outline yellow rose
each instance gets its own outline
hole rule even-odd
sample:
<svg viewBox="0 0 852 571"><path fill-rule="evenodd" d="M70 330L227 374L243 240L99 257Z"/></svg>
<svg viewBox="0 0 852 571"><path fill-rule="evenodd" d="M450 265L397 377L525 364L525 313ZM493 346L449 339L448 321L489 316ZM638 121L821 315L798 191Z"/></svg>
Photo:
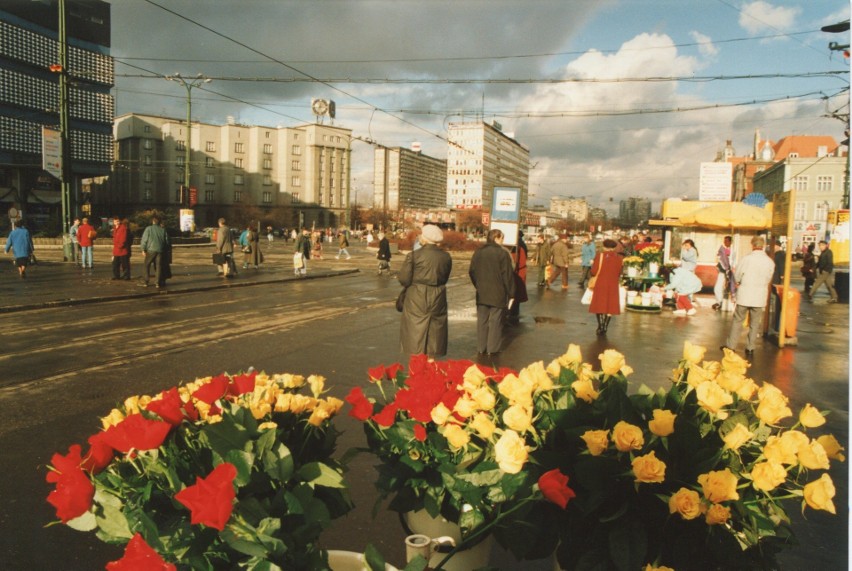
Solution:
<svg viewBox="0 0 852 571"><path fill-rule="evenodd" d="M787 473L783 466L776 462L768 461L755 464L750 474L755 489L768 492L773 490L783 483L786 479Z"/></svg>
<svg viewBox="0 0 852 571"><path fill-rule="evenodd" d="M599 392L595 390L594 384L591 379L581 379L575 381L571 384L571 388L575 391L577 397L589 403L590 403L597 399L599 395Z"/></svg>
<svg viewBox="0 0 852 571"><path fill-rule="evenodd" d="M496 426L487 414L479 412L470 423L469 426L479 434L484 439L489 439L493 434L496 429Z"/></svg>
<svg viewBox="0 0 852 571"><path fill-rule="evenodd" d="M617 375L626 364L624 356L619 352L612 349L608 349L598 356L600 360L603 373L607 375Z"/></svg>
<svg viewBox="0 0 852 571"><path fill-rule="evenodd" d="M746 382L746 377L742 374L729 371L723 371L715 378L715 382L725 390L731 393L736 393Z"/></svg>
<svg viewBox="0 0 852 571"><path fill-rule="evenodd" d="M319 427L323 424L323 422L334 416L340 409L343 403L338 399L330 398L326 400L318 400L308 420L309 424Z"/></svg>
<svg viewBox="0 0 852 571"><path fill-rule="evenodd" d="M677 416L670 411L662 409L655 409L653 412L653 420L649 421L648 425L651 432L656 435L662 437L668 436L674 432L674 422Z"/></svg>
<svg viewBox="0 0 852 571"><path fill-rule="evenodd" d="M436 425L441 426L445 424L449 418L452 411L449 410L447 406L442 403L440 403L434 407L431 412L431 419Z"/></svg>
<svg viewBox="0 0 852 571"><path fill-rule="evenodd" d="M546 368L546 372L553 378L558 378L561 373L562 364L561 366L559 359L555 359L550 362Z"/></svg>
<svg viewBox="0 0 852 571"><path fill-rule="evenodd" d="M545 369L542 360L529 365L521 370L518 376L531 385L534 391L544 391L553 389L553 381L547 373Z"/></svg>
<svg viewBox="0 0 852 571"><path fill-rule="evenodd" d="M482 386L487 377L478 366L474 364L469 367L465 372L463 376L463 387L465 391L472 392Z"/></svg>
<svg viewBox="0 0 852 571"><path fill-rule="evenodd" d="M636 482L647 483L662 483L665 479L666 464L662 461L656 458L655 452L653 451L643 456L639 456L633 459L632 464L632 470L634 474Z"/></svg>
<svg viewBox="0 0 852 571"><path fill-rule="evenodd" d="M472 392L471 397L476 404L479 410L488 411L493 409L496 403L496 397L494 392L491 387L484 385Z"/></svg>
<svg viewBox="0 0 852 571"><path fill-rule="evenodd" d="M298 388L304 385L305 379L302 375L295 375L286 373L284 374L277 374L273 376L274 381L280 384L286 388Z"/></svg>
<svg viewBox="0 0 852 571"><path fill-rule="evenodd" d="M478 409L477 403L469 397L461 397L456 402L453 411L463 418L467 419L475 414Z"/></svg>
<svg viewBox="0 0 852 571"><path fill-rule="evenodd" d="M754 437L753 433L749 431L745 425L739 423L722 438L725 443L725 448L733 450L738 450L743 445Z"/></svg>
<svg viewBox="0 0 852 571"><path fill-rule="evenodd" d="M702 487L703 494L705 498L714 503L740 499L737 490L737 478L727 467L723 470L719 471L712 471L698 476L698 482Z"/></svg>
<svg viewBox="0 0 852 571"><path fill-rule="evenodd" d="M107 416L101 418L102 425L105 430L119 423L124 420L125 416L121 411L114 407Z"/></svg>
<svg viewBox="0 0 852 571"><path fill-rule="evenodd" d="M452 423L444 426L443 434L453 448L459 449L467 445L470 440L470 436L464 429L457 425Z"/></svg>
<svg viewBox="0 0 852 571"><path fill-rule="evenodd" d="M323 391L325 381L325 377L318 375L310 375L307 380L310 387L311 392L315 398L319 398Z"/></svg>
<svg viewBox="0 0 852 571"><path fill-rule="evenodd" d="M595 380L595 375L594 370L591 364L587 363L582 363L576 370L578 380Z"/></svg>
<svg viewBox="0 0 852 571"><path fill-rule="evenodd" d="M587 430L581 437L585 442L592 456L597 456L603 453L607 448L609 444L607 430Z"/></svg>
<svg viewBox="0 0 852 571"><path fill-rule="evenodd" d="M619 421L614 427L612 432L613 442L619 451L624 452L641 449L644 444L644 436L641 428L623 421Z"/></svg>
<svg viewBox="0 0 852 571"><path fill-rule="evenodd" d="M706 352L706 348L697 345L693 345L690 341L685 341L683 352L683 359L692 364L697 364L702 361Z"/></svg>
<svg viewBox="0 0 852 571"><path fill-rule="evenodd" d="M845 461L845 457L841 452L845 450L833 435L823 435L817 438L817 440L823 447L829 459L841 461L841 462Z"/></svg>
<svg viewBox="0 0 852 571"><path fill-rule="evenodd" d="M532 414L530 410L525 407L518 405L512 405L503 412L502 419L504 424L509 428L517 432L522 433L530 429L530 427L532 420Z"/></svg>
<svg viewBox="0 0 852 571"><path fill-rule="evenodd" d="M820 510L824 510L834 514L836 513L835 507L832 500L836 492L832 479L827 474L823 474L819 479L809 483L804 486L803 491L806 504L813 509Z"/></svg>
<svg viewBox="0 0 852 571"><path fill-rule="evenodd" d="M706 410L716 415L721 418L725 418L727 415L722 409L726 406L733 403L733 397L719 385L712 381L705 381L696 386L696 394L699 405Z"/></svg>
<svg viewBox="0 0 852 571"><path fill-rule="evenodd" d="M124 402L126 413L128 415L139 413L142 410L146 409L147 404L151 402L151 397L147 395L137 396L128 397Z"/></svg>
<svg viewBox="0 0 852 571"><path fill-rule="evenodd" d="M699 494L695 491L683 487L670 497L668 502L670 514L678 513L682 519L687 520L696 519L701 513L701 502Z"/></svg>
<svg viewBox="0 0 852 571"><path fill-rule="evenodd" d="M675 571L675 570L669 567L665 566L652 566L651 564L647 564L643 569L642 571Z"/></svg>
<svg viewBox="0 0 852 571"><path fill-rule="evenodd" d="M739 373L744 375L750 365L745 359L733 351L725 347L724 352L724 356L721 362L721 370Z"/></svg>
<svg viewBox="0 0 852 571"><path fill-rule="evenodd" d="M566 352L557 359L563 365L567 367L571 365L576 365L582 363L582 356L580 347L573 343L568 345Z"/></svg>
<svg viewBox="0 0 852 571"><path fill-rule="evenodd" d="M725 523L731 518L731 509L720 504L712 504L707 510L705 517L705 522L709 525L720 525Z"/></svg>
<svg viewBox="0 0 852 571"><path fill-rule="evenodd" d="M796 435L796 431L790 431L781 436L769 436L763 449L763 455L768 461L780 464L794 465L797 464L797 455L798 449L802 442ZM807 443L806 435L803 442ZM783 437L786 435L793 435L789 436Z"/></svg>
<svg viewBox="0 0 852 571"><path fill-rule="evenodd" d="M786 402L788 401L787 397L784 395L783 391L770 383L764 382L758 391L758 398L763 399L770 396L776 396L782 398Z"/></svg>
<svg viewBox="0 0 852 571"><path fill-rule="evenodd" d="M277 428L278 424L272 421L268 421L262 423L258 425L258 430L262 431Z"/></svg>
<svg viewBox="0 0 852 571"><path fill-rule="evenodd" d="M750 400L753 396L757 390L757 386L755 382L750 378L746 378L744 382L736 391L736 393L741 400Z"/></svg>
<svg viewBox="0 0 852 571"><path fill-rule="evenodd" d="M695 387L706 381L712 380L712 375L705 369L698 365L693 365L689 367L686 381L690 386Z"/></svg>
<svg viewBox="0 0 852 571"><path fill-rule="evenodd" d="M715 361L704 361L702 364L703 369L713 378L719 375L722 370L721 362Z"/></svg>
<svg viewBox="0 0 852 571"><path fill-rule="evenodd" d="M810 443L801 445L797 452L798 463L805 468L813 470L819 469L823 469L827 470L830 466L828 455L822 445L816 440L812 440Z"/></svg>
<svg viewBox="0 0 852 571"><path fill-rule="evenodd" d="M325 399L325 405L329 409L332 415L335 415L340 412L344 404L343 400L333 397L329 397Z"/></svg>
<svg viewBox="0 0 852 571"><path fill-rule="evenodd" d="M826 421L825 417L820 413L821 412L809 403L800 411L799 421L804 427L813 428L823 425Z"/></svg>
<svg viewBox="0 0 852 571"><path fill-rule="evenodd" d="M515 432L511 430L506 430L494 446L495 458L500 469L505 472L511 474L516 474L520 472L528 458L528 450L523 439Z"/></svg>
<svg viewBox="0 0 852 571"><path fill-rule="evenodd" d="M522 379L514 375L510 374L505 376L499 385L499 393L508 399L510 405L515 404L531 407L533 403L532 394L534 388L532 383L528 378Z"/></svg>
<svg viewBox="0 0 852 571"><path fill-rule="evenodd" d="M780 420L787 417L792 416L792 411L786 404L786 398L782 395L775 393L767 393L764 397L760 397L760 390L758 391L760 400L755 413L764 423L771 425L777 425Z"/></svg>
<svg viewBox="0 0 852 571"><path fill-rule="evenodd" d="M249 407L253 417L257 420L261 419L268 415L272 412L272 406L267 402L254 401L256 402L250 402Z"/></svg>

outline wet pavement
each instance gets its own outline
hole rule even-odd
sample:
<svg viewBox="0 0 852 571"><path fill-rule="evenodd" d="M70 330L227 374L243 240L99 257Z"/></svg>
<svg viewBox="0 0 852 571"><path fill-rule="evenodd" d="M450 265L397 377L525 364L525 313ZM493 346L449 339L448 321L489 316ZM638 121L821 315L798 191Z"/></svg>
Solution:
<svg viewBox="0 0 852 571"><path fill-rule="evenodd" d="M631 377L632 386L664 387L670 380L671 369L680 357L684 340L708 347L708 359L720 358L718 347L724 342L733 314L711 310L712 296L698 295L699 307L695 317L675 317L668 309L658 314L626 313L614 318L605 339L595 336L595 318L579 303L580 293L573 283L568 291L529 286L530 301L522 305L520 324L509 328L504 351L495 358L494 364L519 368L535 360L548 361L563 352L569 342L579 344L587 361L609 347L622 352L636 372ZM289 264L292 246L278 243L265 253L269 262L257 270L242 270L234 280L219 278L209 261L212 247L175 248L174 278L164 292L138 286L135 282L110 281L106 250L95 250L95 269L89 273L60 260L59 250L37 250L41 261L25 280L18 279L11 264L0 265L0 312L14 319L27 320L28 311L139 298L164 299L211 290L234 289L300 281L328 289L343 281L375 279L374 255L359 245L351 247L352 261L335 260L333 255L311 263L308 280L295 278ZM786 391L797 408L808 402L830 413L825 431L834 433L841 442L849 443L849 305L828 303L823 291L812 304L803 303L799 317L798 345L779 348L768 339L761 340L753 358L749 375L757 381L771 381ZM317 344L307 340L302 363L290 357L287 366L273 369L315 372L329 375L336 370L344 378L337 391L345 395L352 383L361 382L366 367L398 360L398 316L392 306L399 288L392 279L382 278L381 290L370 292L370 317L353 316L363 324L344 329L331 323L317 330ZM801 544L781 556L784 570L845 569L848 558L848 466L835 463L830 473L837 485L837 517L808 510L806 523L794 505L789 508ZM370 494L372 467L366 459L352 467L358 480L352 489L358 508L330 532L329 539L336 547L358 551L381 534L380 547L392 563L403 563L402 533L395 521L374 521L370 514L375 496ZM448 295L450 303L450 358L476 358L474 293L466 278L466 255L454 255L454 269ZM340 418L344 432L339 449L362 445L360 426L345 416ZM549 570L548 562L511 563L505 554L495 553L491 560L502 569ZM133 252L134 278L140 274L142 256ZM99 408L106 411L114 402L101 396ZM532 267L528 283L534 284L537 271ZM255 363L264 366L262 354ZM402 258L394 257L395 268Z"/></svg>

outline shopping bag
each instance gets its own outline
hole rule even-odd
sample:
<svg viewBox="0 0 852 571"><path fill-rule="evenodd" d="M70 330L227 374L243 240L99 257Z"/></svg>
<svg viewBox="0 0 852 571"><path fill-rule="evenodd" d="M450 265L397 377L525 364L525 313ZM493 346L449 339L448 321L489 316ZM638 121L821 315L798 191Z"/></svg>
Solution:
<svg viewBox="0 0 852 571"><path fill-rule="evenodd" d="M293 257L293 265L294 269L301 269L303 266L303 256L301 252L296 252Z"/></svg>
<svg viewBox="0 0 852 571"><path fill-rule="evenodd" d="M593 290L590 288L586 288L585 292L581 299L581 303L584 305L588 305L591 303L593 295Z"/></svg>

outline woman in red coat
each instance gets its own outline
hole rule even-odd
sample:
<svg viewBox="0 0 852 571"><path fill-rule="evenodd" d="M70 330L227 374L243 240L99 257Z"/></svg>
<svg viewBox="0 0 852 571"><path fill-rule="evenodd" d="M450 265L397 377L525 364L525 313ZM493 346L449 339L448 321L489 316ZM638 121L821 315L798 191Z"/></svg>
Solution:
<svg viewBox="0 0 852 571"><path fill-rule="evenodd" d="M621 313L620 298L620 283L622 271L622 257L615 252L618 243L613 240L609 239L603 241L603 252L595 257L590 274L597 277L591 302L589 306L589 312L596 314L598 325L596 333L600 335L605 335L612 315L617 315Z"/></svg>

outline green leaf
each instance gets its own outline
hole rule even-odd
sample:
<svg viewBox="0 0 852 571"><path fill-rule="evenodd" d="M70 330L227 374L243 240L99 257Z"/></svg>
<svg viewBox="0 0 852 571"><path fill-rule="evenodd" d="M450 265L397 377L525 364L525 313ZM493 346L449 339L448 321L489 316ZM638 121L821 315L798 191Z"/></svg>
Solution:
<svg viewBox="0 0 852 571"><path fill-rule="evenodd" d="M263 460L264 471L273 479L283 483L288 482L292 476L294 471L294 460L289 449L282 442L275 450L271 450L264 453Z"/></svg>
<svg viewBox="0 0 852 571"><path fill-rule="evenodd" d="M418 555L410 561L402 571L424 571L429 563L422 555Z"/></svg>
<svg viewBox="0 0 852 571"><path fill-rule="evenodd" d="M237 474L235 481L238 487L242 487L249 483L251 477L251 473L255 458L253 454L240 450L231 450L223 457L226 462L233 464L237 470Z"/></svg>
<svg viewBox="0 0 852 571"><path fill-rule="evenodd" d="M232 450L244 450L246 445L250 441L250 436L248 430L244 426L237 424L231 415L223 415L222 421L212 424L208 424L200 431L201 439L205 441L211 448L223 458Z"/></svg>
<svg viewBox="0 0 852 571"><path fill-rule="evenodd" d="M98 527L102 533L116 540L124 539L129 540L133 535L129 527L127 519L123 512L123 505L120 499L113 495L97 489L94 500L99 507L96 511L95 516Z"/></svg>
<svg viewBox="0 0 852 571"><path fill-rule="evenodd" d="M305 465L298 471L298 475L305 481L311 484L321 486L333 488L345 488L346 486L341 473L326 464L318 462L314 462Z"/></svg>
<svg viewBox="0 0 852 571"><path fill-rule="evenodd" d="M95 515L90 511L88 511L83 514L67 522L66 525L71 528L76 530L85 532L97 529L97 521Z"/></svg>
<svg viewBox="0 0 852 571"><path fill-rule="evenodd" d="M633 518L624 520L622 524L615 526L610 530L608 540L611 557L618 571L634 571L641 568L646 561L647 539L643 525Z"/></svg>
<svg viewBox="0 0 852 571"><path fill-rule="evenodd" d="M364 554L367 565L370 571L385 571L386 567L386 563L384 558L377 548L371 544L368 544Z"/></svg>

